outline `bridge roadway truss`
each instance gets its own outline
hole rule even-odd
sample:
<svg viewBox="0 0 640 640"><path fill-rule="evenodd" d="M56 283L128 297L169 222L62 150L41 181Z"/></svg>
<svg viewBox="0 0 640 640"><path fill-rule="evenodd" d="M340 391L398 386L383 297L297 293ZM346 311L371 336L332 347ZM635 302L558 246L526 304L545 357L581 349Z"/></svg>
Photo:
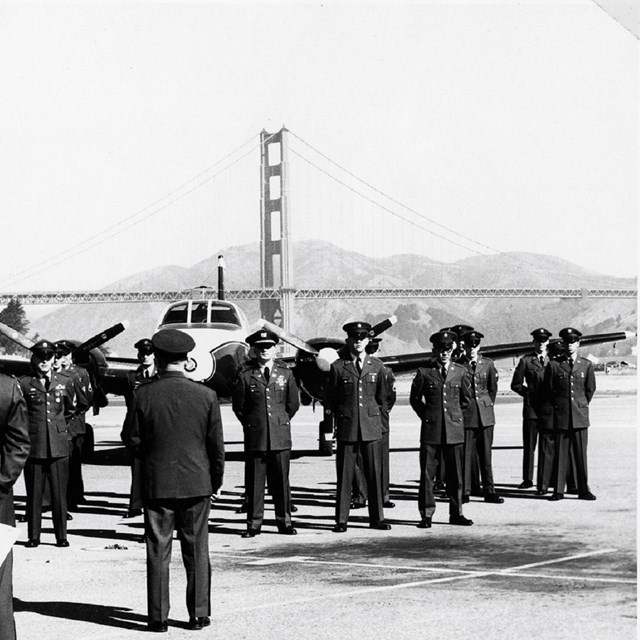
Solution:
<svg viewBox="0 0 640 640"><path fill-rule="evenodd" d="M349 288L347 289L288 289L295 299L336 299L451 298L552 298L575 299L600 298L619 298L637 299L637 289L534 289L502 288ZM0 304L6 305L14 298L24 305L49 305L148 302L171 302L185 299L202 300L217 296L217 290L206 287L176 291L112 291L50 291L23 293L0 293ZM229 300L259 300L280 299L284 292L279 288L259 288L253 289L226 290L225 298Z"/></svg>

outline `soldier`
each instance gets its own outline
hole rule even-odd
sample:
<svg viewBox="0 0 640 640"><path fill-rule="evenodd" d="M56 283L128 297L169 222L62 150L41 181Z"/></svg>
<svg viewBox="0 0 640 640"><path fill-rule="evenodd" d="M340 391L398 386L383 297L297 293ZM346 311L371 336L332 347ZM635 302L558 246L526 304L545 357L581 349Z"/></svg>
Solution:
<svg viewBox="0 0 640 640"><path fill-rule="evenodd" d="M30 445L27 408L20 385L15 378L0 373L0 524L15 527L15 517L13 499L13 487L23 469L27 459ZM13 609L12 576L13 557L11 548L5 556L0 555L0 637L4 640L15 640L16 633Z"/></svg>
<svg viewBox="0 0 640 640"><path fill-rule="evenodd" d="M337 470L336 524L332 531L339 533L346 532L350 506L351 490L357 455L361 452L368 498L369 528L388 530L392 527L384 520L382 485L381 441L383 428L383 413L387 411L388 391L382 363L366 353L371 325L365 322L356 321L344 324L343 330L347 333L346 348L339 353L339 359L332 363L327 384L324 404L327 415L332 416L336 430L337 446L336 466Z"/></svg>
<svg viewBox="0 0 640 640"><path fill-rule="evenodd" d="M460 340L464 343L465 354L459 361L469 369L474 399L469 409L467 422L465 426L465 475L463 501L468 501L472 488L472 461L477 456L485 502L500 504L505 500L495 492L492 465L492 449L495 420L494 406L498 388L498 373L492 360L479 354L479 346L484 335L478 331L471 331L462 335Z"/></svg>
<svg viewBox="0 0 640 640"><path fill-rule="evenodd" d="M62 340L55 343L56 351L53 368L60 373L65 373L73 380L76 402L75 413L68 426L70 438L69 477L67 493L68 510L73 511L77 510L79 504L85 503L82 470L82 455L86 425L85 414L93 405L93 390L89 374L84 368L78 366L72 362L72 353L75 346L70 341Z"/></svg>
<svg viewBox="0 0 640 640"><path fill-rule="evenodd" d="M187 577L186 599L189 616L188 629L199 630L210 625L210 602L211 574L208 540L208 521L211 495L218 492L222 484L224 468L224 441L218 400L214 391L185 377L184 371L188 354L196 346L191 336L179 330L165 329L154 334L152 341L160 376L158 380L138 387L129 406L122 433L122 440L131 452L142 459L147 565L148 629L153 632L166 632L170 605L169 580L173 530L177 530Z"/></svg>
<svg viewBox="0 0 640 640"><path fill-rule="evenodd" d="M140 364L135 371L128 375L128 388L124 398L128 408L133 400L133 393L140 386L159 379L155 359L152 341L146 337L137 341L133 346L137 351L137 359ZM131 482L129 506L124 518L133 518L142 514L143 505L142 494L142 478L141 459L131 455Z"/></svg>
<svg viewBox="0 0 640 640"><path fill-rule="evenodd" d="M547 348L552 334L546 328L538 328L531 332L533 339L533 352L522 357L519 361L514 371L510 388L523 398L523 470L522 481L518 488L525 489L533 486L533 470L536 445L539 439L538 463L536 487L539 495L545 494L549 487L553 457L553 442L552 427L544 417L549 415L549 411L545 411L545 405L542 385L544 378L544 372L549 359Z"/></svg>
<svg viewBox="0 0 640 640"><path fill-rule="evenodd" d="M430 337L436 357L418 370L411 386L410 403L421 421L420 448L420 479L418 505L421 518L418 528L431 528L436 505L433 490L433 485L437 460L442 450L444 456L446 473L446 489L449 499L449 523L456 525L468 526L474 523L462 515L463 466L464 446L464 418L473 399L470 377L466 367L450 361L457 335L451 331L439 331Z"/></svg>
<svg viewBox="0 0 640 640"><path fill-rule="evenodd" d="M52 370L55 351L54 343L42 339L31 347L32 374L20 377L20 384L27 404L29 420L30 452L25 469L25 484L27 496L26 512L28 527L28 541L25 546L32 548L40 544L43 493L47 475L50 480L52 515L57 547L68 547L67 534L67 489L69 470L70 437L68 431L68 424L75 414L75 403L74 382L68 377Z"/></svg>
<svg viewBox="0 0 640 640"><path fill-rule="evenodd" d="M383 503L384 508L394 508L395 504L390 500L389 457L389 414L395 403L396 399L395 379L391 370L382 363L388 392L387 407L382 416L383 429L381 441L381 456ZM362 466L362 456L358 454L352 489L352 496L351 509L365 508L367 498L366 483ZM365 351L372 356L378 351L381 340L379 337L371 337Z"/></svg>
<svg viewBox="0 0 640 640"><path fill-rule="evenodd" d="M245 483L247 510L247 528L241 537L250 538L260 534L264 515L264 496L267 477L274 504L276 522L279 533L287 535L296 535L297 531L292 524L290 502L291 498L289 478L291 447L291 420L299 408L299 392L293 375L285 364L275 358L279 338L273 332L262 329L247 337L247 343L254 348L255 357L247 362L240 371L232 389L232 409L243 427L245 458Z"/></svg>
<svg viewBox="0 0 640 640"><path fill-rule="evenodd" d="M553 419L556 441L554 464L556 483L553 495L548 499L555 501L563 499L568 472L571 448L575 455L576 475L578 498L584 500L595 500L596 496L590 491L588 483L587 452L589 417L589 404L596 389L596 383L593 365L589 360L578 355L581 332L568 326L559 332L565 348L565 358L560 361L551 361L546 369L543 383L553 409Z"/></svg>

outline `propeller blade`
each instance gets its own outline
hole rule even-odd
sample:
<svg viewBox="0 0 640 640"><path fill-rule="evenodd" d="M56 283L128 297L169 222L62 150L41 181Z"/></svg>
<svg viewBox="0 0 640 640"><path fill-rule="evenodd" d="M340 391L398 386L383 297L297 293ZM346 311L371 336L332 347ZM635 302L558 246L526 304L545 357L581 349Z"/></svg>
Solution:
<svg viewBox="0 0 640 640"><path fill-rule="evenodd" d="M313 355L317 355L318 351L311 346L306 342L300 338L286 331L280 327L264 319L259 319L257 325L276 334L282 340L295 347Z"/></svg>
<svg viewBox="0 0 640 640"><path fill-rule="evenodd" d="M388 318L373 326L370 331L370 337L375 337L387 330L397 322L397 316L393 315Z"/></svg>
<svg viewBox="0 0 640 640"><path fill-rule="evenodd" d="M128 321L126 320L121 323L119 323L111 327L87 340L77 347L77 350L82 351L89 351L99 346L112 339L127 329L129 325Z"/></svg>
<svg viewBox="0 0 640 640"><path fill-rule="evenodd" d="M34 345L34 342L16 330L3 323L0 323L0 333L6 337L24 348L29 349Z"/></svg>

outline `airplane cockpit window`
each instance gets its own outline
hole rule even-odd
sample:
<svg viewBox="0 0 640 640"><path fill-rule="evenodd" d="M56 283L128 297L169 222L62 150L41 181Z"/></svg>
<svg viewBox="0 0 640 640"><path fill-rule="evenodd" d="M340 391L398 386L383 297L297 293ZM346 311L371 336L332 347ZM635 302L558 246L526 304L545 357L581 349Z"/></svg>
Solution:
<svg viewBox="0 0 640 640"><path fill-rule="evenodd" d="M192 323L207 323L207 301L204 302L192 303L191 320Z"/></svg>
<svg viewBox="0 0 640 640"><path fill-rule="evenodd" d="M229 307L212 305L211 310L211 317L210 321L213 323L233 324L241 326L241 321L234 309Z"/></svg>
<svg viewBox="0 0 640 640"><path fill-rule="evenodd" d="M176 324L187 323L188 319L188 303L182 303L174 306L169 309L166 313L161 323L162 325L171 324Z"/></svg>

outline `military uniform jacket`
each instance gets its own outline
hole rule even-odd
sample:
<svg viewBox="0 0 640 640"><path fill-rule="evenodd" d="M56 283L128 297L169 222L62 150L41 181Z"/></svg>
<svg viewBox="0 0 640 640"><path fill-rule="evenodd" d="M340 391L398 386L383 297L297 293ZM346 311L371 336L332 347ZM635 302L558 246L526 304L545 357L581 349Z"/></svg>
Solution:
<svg viewBox="0 0 640 640"><path fill-rule="evenodd" d="M331 365L325 396L324 408L333 416L337 439L344 442L371 441L381 439L383 431L383 413L388 411L388 397L387 378L381 361L366 354L363 361L362 372L359 374L351 356L346 350L339 353L340 358Z"/></svg>
<svg viewBox="0 0 640 640"><path fill-rule="evenodd" d="M136 368L135 372L130 372L127 376L127 389L125 393L125 401L128 407L132 400L134 391L140 386L159 379L158 371L154 366L151 374L149 377L145 377L144 372L146 368L141 365Z"/></svg>
<svg viewBox="0 0 640 640"><path fill-rule="evenodd" d="M512 377L511 389L523 397L523 419L535 419L542 418L545 413L543 406L546 402L546 398L543 387L544 375L549 359L545 355L545 364L543 365L539 359L539 354L533 353L524 356L520 359Z"/></svg>
<svg viewBox="0 0 640 640"><path fill-rule="evenodd" d="M581 429L589 427L589 404L596 388L595 373L592 363L585 358L578 357L572 368L566 359L560 362L550 361L545 371L544 388L548 394L553 412L553 427L558 430Z"/></svg>
<svg viewBox="0 0 640 640"><path fill-rule="evenodd" d="M74 383L68 375L52 371L48 392L45 387L44 379L28 375L20 378L20 384L28 407L30 446L29 458L42 459L64 457L69 456L69 441L68 424L75 414L75 396Z"/></svg>
<svg viewBox="0 0 640 640"><path fill-rule="evenodd" d="M267 384L257 360L250 360L241 369L232 387L232 409L243 427L245 451L273 451L291 449L291 419L299 409L299 392L293 374L284 363L274 360Z"/></svg>
<svg viewBox="0 0 640 640"><path fill-rule="evenodd" d="M498 387L498 374L493 361L491 359L478 356L476 363L475 372L471 363L465 357L464 364L468 370L472 383L472 388L475 399L475 404L478 411L473 411L473 404L469 410L466 428L475 428L491 426L495 425L495 415L494 408Z"/></svg>
<svg viewBox="0 0 640 640"><path fill-rule="evenodd" d="M0 522L13 525L14 522L5 521L5 516L9 517L9 509L3 509L3 501L12 501L12 488L19 476L26 462L28 456L30 445L27 408L20 385L16 379L0 373Z"/></svg>
<svg viewBox="0 0 640 640"><path fill-rule="evenodd" d="M86 433L86 428L85 413L93 406L93 390L89 374L83 367L79 367L72 363L67 370L62 371L71 378L74 384L75 397L76 401L75 414L68 426L70 435L79 435Z"/></svg>
<svg viewBox="0 0 640 640"><path fill-rule="evenodd" d="M421 426L420 445L440 445L446 436L446 444L464 444L464 427L465 417L473 400L470 376L464 365L450 363L446 378L442 376L440 364L434 359L428 362L426 366L418 369L412 384L410 394L410 404L422 422Z"/></svg>
<svg viewBox="0 0 640 640"><path fill-rule="evenodd" d="M371 359L381 363L387 391L387 397L386 406L382 413L382 433L385 434L389 433L390 429L389 424L389 414L396 401L395 377L391 369L388 367L380 360L373 355Z"/></svg>
<svg viewBox="0 0 640 640"><path fill-rule="evenodd" d="M128 409L121 435L124 444L134 455L142 460L143 495L145 500L178 499L210 495L218 490L222 483L224 468L224 450L223 431L218 400L215 392L204 385L193 381L180 372L167 371L156 381L141 386L134 392L132 403Z"/></svg>

